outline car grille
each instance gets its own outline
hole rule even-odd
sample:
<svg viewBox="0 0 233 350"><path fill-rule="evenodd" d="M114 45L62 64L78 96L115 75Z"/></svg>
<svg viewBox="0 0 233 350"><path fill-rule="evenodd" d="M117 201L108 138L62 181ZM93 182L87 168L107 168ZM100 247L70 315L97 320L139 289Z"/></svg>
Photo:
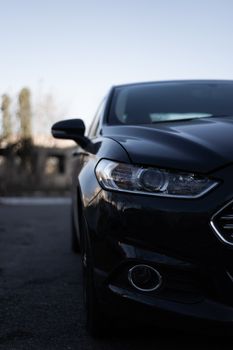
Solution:
<svg viewBox="0 0 233 350"><path fill-rule="evenodd" d="M214 230L216 234L223 242L228 244L233 245L233 200L232 202L228 204L219 211L214 215L211 221L211 225Z"/></svg>

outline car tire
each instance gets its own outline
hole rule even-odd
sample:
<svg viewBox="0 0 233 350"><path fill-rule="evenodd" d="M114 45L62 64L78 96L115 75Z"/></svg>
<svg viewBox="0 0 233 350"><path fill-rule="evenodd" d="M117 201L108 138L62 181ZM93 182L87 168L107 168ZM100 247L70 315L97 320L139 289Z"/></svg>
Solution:
<svg viewBox="0 0 233 350"><path fill-rule="evenodd" d="M94 337L102 337L106 334L108 329L107 324L107 316L104 311L104 308L100 305L96 295L95 285L94 284L93 267L91 253L90 245L87 238L86 232L85 231L83 236L82 251L82 258L83 280L83 291L84 301L86 312L86 327L89 334ZM82 229L87 226L83 220L84 224L82 225ZM86 228L83 230L86 231Z"/></svg>
<svg viewBox="0 0 233 350"><path fill-rule="evenodd" d="M75 224L73 210L72 208L71 215L71 246L72 252L76 254L80 253L80 245L78 240L77 235Z"/></svg>

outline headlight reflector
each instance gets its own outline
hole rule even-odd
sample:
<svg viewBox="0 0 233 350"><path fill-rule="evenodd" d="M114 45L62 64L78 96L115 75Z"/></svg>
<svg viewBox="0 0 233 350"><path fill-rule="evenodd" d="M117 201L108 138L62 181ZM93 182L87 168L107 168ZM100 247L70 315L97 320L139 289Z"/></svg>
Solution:
<svg viewBox="0 0 233 350"><path fill-rule="evenodd" d="M114 162L103 158L97 165L96 170L96 176L101 186L105 189L119 191L145 194L168 197L195 198L202 196L216 186L219 183L207 177L199 176L191 173L187 173L171 171L156 168L136 166L130 164Z"/></svg>

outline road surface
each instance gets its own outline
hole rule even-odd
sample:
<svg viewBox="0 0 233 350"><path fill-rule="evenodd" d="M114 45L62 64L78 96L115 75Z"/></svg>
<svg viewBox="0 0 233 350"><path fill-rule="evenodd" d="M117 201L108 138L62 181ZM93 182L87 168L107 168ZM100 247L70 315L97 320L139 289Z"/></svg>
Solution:
<svg viewBox="0 0 233 350"><path fill-rule="evenodd" d="M215 349L232 349L232 344L222 343L223 339L204 336L193 336L183 333L162 331L156 328L152 331L142 327L117 331L104 339L96 340L88 336L85 329L85 321L82 296L82 283L80 261L80 257L71 253L70 246L70 207L68 202L47 202L30 203L30 201L5 203L0 203L0 349L11 350L81 349L90 350L135 350L154 349L158 350L189 349L205 350L211 347Z"/></svg>

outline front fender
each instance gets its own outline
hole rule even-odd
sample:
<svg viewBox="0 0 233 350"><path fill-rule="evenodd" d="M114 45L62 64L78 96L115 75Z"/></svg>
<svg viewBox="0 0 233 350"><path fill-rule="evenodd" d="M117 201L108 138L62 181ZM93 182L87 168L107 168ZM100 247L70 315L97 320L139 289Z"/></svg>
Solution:
<svg viewBox="0 0 233 350"><path fill-rule="evenodd" d="M103 158L110 159L114 161L129 163L130 161L127 153L123 147L116 141L108 138L101 138L95 139L94 143L97 150L96 154L87 154L84 156L83 165L81 170L78 176L77 186L81 197L81 200L84 210L100 192L101 188L97 180L95 173L95 168L98 162Z"/></svg>

